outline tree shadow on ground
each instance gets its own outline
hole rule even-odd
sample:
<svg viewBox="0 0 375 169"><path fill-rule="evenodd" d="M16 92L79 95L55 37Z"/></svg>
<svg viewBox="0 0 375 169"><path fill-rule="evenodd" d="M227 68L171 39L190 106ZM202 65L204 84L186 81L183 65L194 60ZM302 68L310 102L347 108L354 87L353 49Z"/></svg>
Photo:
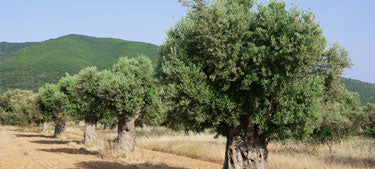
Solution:
<svg viewBox="0 0 375 169"><path fill-rule="evenodd" d="M75 164L76 167L84 169L187 169L185 168L173 167L163 164L151 164L147 163L137 164L133 164L127 165L116 162L98 161L90 161L86 162L82 162Z"/></svg>
<svg viewBox="0 0 375 169"><path fill-rule="evenodd" d="M15 134L16 137L34 137L49 138L55 138L52 136L48 136L40 134Z"/></svg>
<svg viewBox="0 0 375 169"><path fill-rule="evenodd" d="M34 141L30 141L31 143L44 144L66 144L72 142L79 144L81 144L81 141L75 140L68 141L56 140L38 140Z"/></svg>
<svg viewBox="0 0 375 169"><path fill-rule="evenodd" d="M375 159L365 158L361 158L347 157L329 156L325 158L324 157L324 162L328 164L336 164L340 163L346 165L354 167L361 167L375 168Z"/></svg>
<svg viewBox="0 0 375 169"><path fill-rule="evenodd" d="M46 152L61 153L74 154L91 155L96 155L100 153L96 151L89 151L84 148L77 149L71 148L57 148L55 149L39 149L37 150Z"/></svg>

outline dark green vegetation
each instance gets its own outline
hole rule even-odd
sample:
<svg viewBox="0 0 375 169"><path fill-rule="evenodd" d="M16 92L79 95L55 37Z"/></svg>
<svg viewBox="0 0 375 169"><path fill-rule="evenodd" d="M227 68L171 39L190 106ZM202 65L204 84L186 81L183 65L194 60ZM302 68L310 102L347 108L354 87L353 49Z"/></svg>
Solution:
<svg viewBox="0 0 375 169"><path fill-rule="evenodd" d="M152 62L156 64L158 57L157 51L158 47L149 43L127 41L109 38L100 38L78 35L69 35L54 39L38 43L1 43L0 50L0 58L0 93L3 93L9 89L13 89L17 88L36 91L40 87L47 83L56 83L61 77L65 76L65 73L76 74L79 70L88 66L97 66L99 70L109 68L116 62L119 57L127 57L131 58L142 54L149 57Z"/></svg>
<svg viewBox="0 0 375 169"><path fill-rule="evenodd" d="M347 78L342 78L341 81L345 86L348 91L354 92L359 94L361 101L362 104L365 105L368 103L375 103L375 84L365 82L353 79Z"/></svg>

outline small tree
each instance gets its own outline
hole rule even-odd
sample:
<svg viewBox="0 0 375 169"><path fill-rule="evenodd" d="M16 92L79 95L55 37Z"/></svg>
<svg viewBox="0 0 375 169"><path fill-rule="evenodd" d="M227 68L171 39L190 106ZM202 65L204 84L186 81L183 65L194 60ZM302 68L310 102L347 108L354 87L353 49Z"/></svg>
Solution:
<svg viewBox="0 0 375 169"><path fill-rule="evenodd" d="M28 101L28 106L24 108L28 111L27 115L29 120L30 125L36 125L34 126L39 127L43 122L43 118L41 111L39 110L38 101L38 94L34 94L28 98L27 103Z"/></svg>
<svg viewBox="0 0 375 169"><path fill-rule="evenodd" d="M363 113L364 111L364 122L361 123L364 124L362 127L367 135L371 136L375 138L375 104L367 104L364 108Z"/></svg>
<svg viewBox="0 0 375 169"><path fill-rule="evenodd" d="M313 136L314 139L322 143L326 143L329 148L331 154L332 152L332 147L334 142L340 142L340 151L342 148L342 140L358 131L360 127L358 119L361 115L361 103L358 94L351 93L347 91L345 91L342 96L342 98L338 101L329 101L324 104L325 105L322 110L322 118L323 116L322 124L314 131Z"/></svg>
<svg viewBox="0 0 375 169"><path fill-rule="evenodd" d="M96 141L97 137L96 129L98 121L107 115L103 105L102 106L102 101L99 95L99 85L102 78L101 74L96 67L89 67L82 70L77 74L75 78L76 82L75 88L75 92L78 96L79 102L79 112L77 118L85 120L85 126L84 139L85 145Z"/></svg>
<svg viewBox="0 0 375 169"><path fill-rule="evenodd" d="M324 92L322 114L322 124L314 130L313 137L316 140L328 145L330 151L332 154L332 146L335 141L340 141L340 146L343 139L359 129L359 125L356 124L358 116L360 118L361 111L360 100L358 95L348 92L340 81L345 68L350 67L352 64L347 51L343 47L336 43L332 47L324 52L321 64L319 66L317 73L324 81Z"/></svg>
<svg viewBox="0 0 375 169"><path fill-rule="evenodd" d="M106 106L118 117L118 136L116 150L118 153L129 151L133 151L135 140L135 120L142 114L149 114L147 113L156 114L160 112L154 110L158 108L160 103L159 96L159 92L157 88L157 82L153 75L153 71L151 61L147 58L143 56L138 57L133 59L121 58L119 60L113 67L113 73L109 71L103 71L103 79L100 86L100 93Z"/></svg>
<svg viewBox="0 0 375 169"><path fill-rule="evenodd" d="M146 101L147 105L142 111L136 121L136 125L141 126L145 129L147 125L156 126L161 125L166 120L165 107L161 100L160 94L163 93L160 88L159 84L154 84L154 89L150 90L155 93L150 93L150 96L146 97Z"/></svg>
<svg viewBox="0 0 375 169"><path fill-rule="evenodd" d="M38 102L40 111L43 113L43 117L44 121L52 121L55 123L55 127L54 136L56 137L62 134L65 130L65 124L69 116L69 112L67 112L67 106L69 106L69 100L67 96L63 93L60 91L58 86L54 84L46 84L44 87L40 88L38 92L39 98Z"/></svg>
<svg viewBox="0 0 375 169"><path fill-rule="evenodd" d="M323 58L325 54L326 42L318 23L314 22L314 15L310 12L304 12L293 8L286 10L285 2L269 1L268 5L258 4L255 11L255 1L234 0L230 1L220 0L209 2L196 0L192 3L184 2L189 8L187 16L177 23L168 33L160 53L162 57L159 74L162 82L166 87L166 100L169 104L170 112L178 113L177 117L181 115L184 123L199 131L206 128L213 127L218 133L227 137L224 169L234 169L267 168L268 153L267 146L269 140L291 138L304 139L312 133L314 129L320 125L321 119L320 112L324 87L323 80L317 71L321 65L324 71Z"/></svg>

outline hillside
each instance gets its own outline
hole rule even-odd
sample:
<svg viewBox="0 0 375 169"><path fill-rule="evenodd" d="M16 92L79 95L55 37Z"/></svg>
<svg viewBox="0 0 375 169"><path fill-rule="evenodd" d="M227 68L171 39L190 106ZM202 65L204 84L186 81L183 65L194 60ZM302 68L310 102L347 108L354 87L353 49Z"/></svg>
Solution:
<svg viewBox="0 0 375 169"><path fill-rule="evenodd" d="M357 92L360 96L360 97L362 104L373 103L375 103L375 84L365 82L353 79L346 78L342 78L341 81L349 91L353 92Z"/></svg>
<svg viewBox="0 0 375 169"><path fill-rule="evenodd" d="M18 43L1 42L0 43L0 60L5 59L6 56L11 56L9 55L21 49L33 45L31 44L35 44L38 42L34 42Z"/></svg>
<svg viewBox="0 0 375 169"><path fill-rule="evenodd" d="M36 91L38 88L46 83L53 83L58 81L66 72L70 74L75 74L81 69L88 66L96 66L100 69L111 68L119 57L135 57L141 54L148 56L152 61L155 66L158 58L157 50L158 46L151 44L140 42L127 41L118 39L106 38L101 38L79 35L69 35L53 39L38 43L23 43L25 44L5 43L7 47L0 48L2 54L0 62L0 94L11 88L16 88L27 89Z"/></svg>

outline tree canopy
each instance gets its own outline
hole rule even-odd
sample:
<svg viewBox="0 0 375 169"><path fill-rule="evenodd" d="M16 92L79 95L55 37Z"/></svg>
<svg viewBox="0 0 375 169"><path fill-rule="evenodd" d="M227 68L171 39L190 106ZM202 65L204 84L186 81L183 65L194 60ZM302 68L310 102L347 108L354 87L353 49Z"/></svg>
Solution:
<svg viewBox="0 0 375 169"><path fill-rule="evenodd" d="M310 135L320 124L322 119L320 111L322 106L326 79L323 75L329 68L340 64L340 60L329 60L331 55L345 55L344 50L335 46L327 50L327 42L318 23L314 20L315 16L312 12L299 10L295 8L287 9L285 3L272 0L267 4L259 3L253 1L235 0L231 1L221 0L208 2L197 0L183 3L188 7L188 14L175 25L167 34L167 38L159 51L162 57L159 70L159 74L166 89L166 102L174 106L168 106L170 115L175 113L184 118L184 123L196 130L212 127L228 138L226 158L224 168L266 168L267 154L266 144L273 139L297 138L303 139Z"/></svg>
<svg viewBox="0 0 375 169"><path fill-rule="evenodd" d="M156 78L154 77L152 65L150 60L144 56L139 56L133 59L124 58L120 58L118 62L113 67L113 71L102 71L102 79L100 86L100 94L106 108L115 114L119 120L118 125L118 142L116 150L120 152L125 151L131 151L134 149L135 129L135 120L140 116L145 120L155 119L152 121L160 121L162 114L159 110L162 110L161 102L159 98L160 92L157 87L158 84Z"/></svg>

